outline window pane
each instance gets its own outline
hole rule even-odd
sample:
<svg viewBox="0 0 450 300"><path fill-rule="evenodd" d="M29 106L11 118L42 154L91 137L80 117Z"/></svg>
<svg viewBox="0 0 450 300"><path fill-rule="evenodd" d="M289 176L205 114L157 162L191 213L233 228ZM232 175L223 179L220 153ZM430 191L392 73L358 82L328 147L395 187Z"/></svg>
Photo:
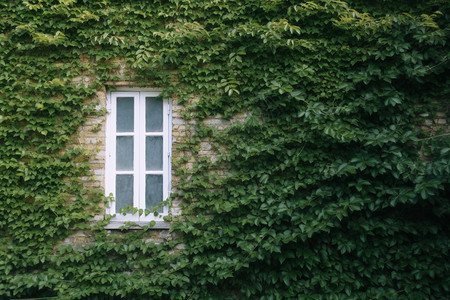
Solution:
<svg viewBox="0 0 450 300"><path fill-rule="evenodd" d="M119 209L125 207L129 205L133 206L133 175L116 175L116 188L115 197L116 209L116 213L119 213Z"/></svg>
<svg viewBox="0 0 450 300"><path fill-rule="evenodd" d="M134 132L134 97L117 97L117 117L116 128L117 132Z"/></svg>
<svg viewBox="0 0 450 300"><path fill-rule="evenodd" d="M146 132L159 132L163 131L163 100L162 98L150 97L146 97Z"/></svg>
<svg viewBox="0 0 450 300"><path fill-rule="evenodd" d="M147 136L146 139L146 170L162 170L163 168L163 137L159 136Z"/></svg>
<svg viewBox="0 0 450 300"><path fill-rule="evenodd" d="M161 175L146 175L146 187L145 191L146 209L150 209L153 207L157 206L163 199L163 176ZM162 208L158 210L158 212L162 212Z"/></svg>
<svg viewBox="0 0 450 300"><path fill-rule="evenodd" d="M116 136L116 171L132 171L133 169L134 154L133 137L131 136Z"/></svg>

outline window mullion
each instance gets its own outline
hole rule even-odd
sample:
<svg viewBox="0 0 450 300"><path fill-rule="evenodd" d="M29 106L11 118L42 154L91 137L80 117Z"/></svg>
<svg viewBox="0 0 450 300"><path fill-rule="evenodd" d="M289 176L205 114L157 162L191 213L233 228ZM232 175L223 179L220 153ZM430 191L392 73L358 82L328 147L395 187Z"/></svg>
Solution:
<svg viewBox="0 0 450 300"><path fill-rule="evenodd" d="M139 93L139 122L138 127L139 131L138 136L140 143L138 151L139 159L138 158L139 164L139 209L145 209L145 98L143 93ZM144 216L143 214L140 218Z"/></svg>

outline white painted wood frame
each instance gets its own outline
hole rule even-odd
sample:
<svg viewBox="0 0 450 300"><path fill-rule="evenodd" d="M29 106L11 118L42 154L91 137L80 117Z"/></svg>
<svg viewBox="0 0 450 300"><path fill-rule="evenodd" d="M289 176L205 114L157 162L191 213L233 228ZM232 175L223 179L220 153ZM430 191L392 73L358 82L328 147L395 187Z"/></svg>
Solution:
<svg viewBox="0 0 450 300"><path fill-rule="evenodd" d="M170 167L171 135L170 137L171 126L170 122L171 118L170 100L163 99L163 128L162 132L146 132L146 97L158 97L160 92L135 91L121 91L107 93L107 107L108 113L106 127L105 192L106 196L112 195L115 198L116 186L116 175L133 175L133 206L139 209L145 209L146 200L145 195L146 175L161 175L163 179L163 200L168 199L170 192ZM117 100L118 97L130 97L134 99L134 132L116 132ZM133 154L134 158L132 171L116 171L116 138L119 136L133 136ZM125 222L132 222L144 225L153 220L158 221L162 221L162 216L169 214L167 205L157 217L152 213L147 216L143 215L127 213L125 216L116 210L116 206L113 200L108 207L106 214L115 215L109 227L114 228ZM163 139L163 168L159 171L150 171L146 170L146 136L161 136Z"/></svg>

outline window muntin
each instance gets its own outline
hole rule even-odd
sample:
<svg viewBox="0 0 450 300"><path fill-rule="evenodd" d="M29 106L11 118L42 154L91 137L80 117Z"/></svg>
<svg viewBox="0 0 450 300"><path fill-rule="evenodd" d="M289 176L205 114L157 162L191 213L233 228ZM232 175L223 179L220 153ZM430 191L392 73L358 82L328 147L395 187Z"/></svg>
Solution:
<svg viewBox="0 0 450 300"><path fill-rule="evenodd" d="M116 214L115 221L147 221L158 219L152 214L147 215L131 214L124 216L118 210L129 205L139 208L151 210L169 196L169 171L170 167L169 163L170 149L169 122L170 116L169 101L160 98L158 92L112 92L109 96L107 106L109 114L107 118L106 171L106 194L114 196L115 201L110 203L109 214ZM160 216L168 214L168 207L158 209Z"/></svg>

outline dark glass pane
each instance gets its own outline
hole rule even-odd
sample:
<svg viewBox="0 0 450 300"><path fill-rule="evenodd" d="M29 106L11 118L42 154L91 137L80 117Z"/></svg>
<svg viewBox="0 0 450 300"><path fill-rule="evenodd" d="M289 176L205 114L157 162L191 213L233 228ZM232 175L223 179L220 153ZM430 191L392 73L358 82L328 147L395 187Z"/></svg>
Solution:
<svg viewBox="0 0 450 300"><path fill-rule="evenodd" d="M159 132L163 131L163 100L162 98L150 97L146 97L146 132Z"/></svg>
<svg viewBox="0 0 450 300"><path fill-rule="evenodd" d="M116 136L116 171L132 171L133 169L134 155L133 136Z"/></svg>
<svg viewBox="0 0 450 300"><path fill-rule="evenodd" d="M134 132L134 97L117 97L117 119L116 128L117 132Z"/></svg>
<svg viewBox="0 0 450 300"><path fill-rule="evenodd" d="M115 197L116 209L116 213L119 213L119 209L125 207L129 205L133 206L133 175L116 175L116 188Z"/></svg>
<svg viewBox="0 0 450 300"><path fill-rule="evenodd" d="M157 206L163 199L163 176L161 175L146 175L146 187L145 191L146 209L150 209L153 207ZM158 210L158 212L162 212L162 208Z"/></svg>
<svg viewBox="0 0 450 300"><path fill-rule="evenodd" d="M147 136L146 139L146 170L162 170L163 168L163 137L159 136Z"/></svg>

